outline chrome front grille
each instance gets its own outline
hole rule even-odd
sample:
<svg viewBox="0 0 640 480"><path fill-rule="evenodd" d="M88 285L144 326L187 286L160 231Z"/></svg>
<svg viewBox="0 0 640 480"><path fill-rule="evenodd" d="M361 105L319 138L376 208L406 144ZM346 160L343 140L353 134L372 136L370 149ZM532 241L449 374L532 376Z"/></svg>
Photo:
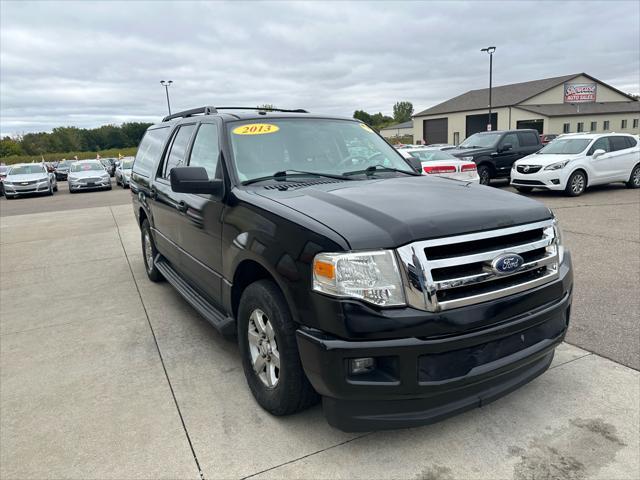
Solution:
<svg viewBox="0 0 640 480"><path fill-rule="evenodd" d="M518 172L524 174L529 174L536 173L543 167L539 165L518 165L516 168Z"/></svg>
<svg viewBox="0 0 640 480"><path fill-rule="evenodd" d="M553 219L531 224L431 240L420 241L401 247L397 250L403 275L407 302L410 306L433 312L470 305L503 297L531 289L558 278L559 261L557 239ZM492 267L492 261L504 254L516 254L523 258L523 264L511 273L501 273Z"/></svg>

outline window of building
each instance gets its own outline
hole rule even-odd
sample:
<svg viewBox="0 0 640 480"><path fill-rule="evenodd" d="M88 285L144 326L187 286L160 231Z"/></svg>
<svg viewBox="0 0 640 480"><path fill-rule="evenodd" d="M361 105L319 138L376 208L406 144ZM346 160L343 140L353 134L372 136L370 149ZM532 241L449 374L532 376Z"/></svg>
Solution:
<svg viewBox="0 0 640 480"><path fill-rule="evenodd" d="M192 135L196 125L194 124L188 124L180 127L174 137L168 154L165 158L165 164L162 177L169 180L170 171L174 168L185 164L185 155Z"/></svg>
<svg viewBox="0 0 640 480"><path fill-rule="evenodd" d="M639 119L635 118L637 119L633 119L633 128L636 129L638 128L639 124Z"/></svg>
<svg viewBox="0 0 640 480"><path fill-rule="evenodd" d="M583 132L584 130L584 123L582 122L578 122L577 125L577 132Z"/></svg>
<svg viewBox="0 0 640 480"><path fill-rule="evenodd" d="M595 122L591 122L590 127L590 131L593 132L597 131L597 122L593 121Z"/></svg>
<svg viewBox="0 0 640 480"><path fill-rule="evenodd" d="M563 126L563 133L570 133L570 123L564 123Z"/></svg>
<svg viewBox="0 0 640 480"><path fill-rule="evenodd" d="M190 157L189 166L197 166L205 168L210 180L214 179L218 163L219 152L218 133L216 125L211 123L203 123L198 130L196 137L194 141Z"/></svg>
<svg viewBox="0 0 640 480"><path fill-rule="evenodd" d="M604 131L608 131L610 128L610 122L607 120L606 119L603 123L603 129Z"/></svg>
<svg viewBox="0 0 640 480"><path fill-rule="evenodd" d="M621 119L621 129L626 129L627 127L627 119L623 119L622 121Z"/></svg>

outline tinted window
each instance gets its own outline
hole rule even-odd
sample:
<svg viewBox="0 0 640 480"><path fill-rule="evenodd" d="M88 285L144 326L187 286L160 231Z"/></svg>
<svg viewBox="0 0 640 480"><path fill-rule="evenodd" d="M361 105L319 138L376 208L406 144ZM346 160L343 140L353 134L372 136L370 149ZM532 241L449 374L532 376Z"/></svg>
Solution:
<svg viewBox="0 0 640 480"><path fill-rule="evenodd" d="M626 138L628 137L618 136L612 136L614 137L610 137L611 149L611 151L616 151L624 149L629 148L629 143L628 145Z"/></svg>
<svg viewBox="0 0 640 480"><path fill-rule="evenodd" d="M197 166L205 168L210 179L215 178L215 174L218 163L219 155L219 146L217 126L215 124L205 123L200 125L191 152L189 166Z"/></svg>
<svg viewBox="0 0 640 480"><path fill-rule="evenodd" d="M165 140L169 132L169 127L156 128L158 129L148 130L145 134L140 144L135 157L134 166L134 171L138 174L149 177L150 175L154 164L158 157L161 155Z"/></svg>
<svg viewBox="0 0 640 480"><path fill-rule="evenodd" d="M443 151L437 150L418 150L410 152L410 155L423 161L453 160L460 160L454 156Z"/></svg>
<svg viewBox="0 0 640 480"><path fill-rule="evenodd" d="M500 143L501 146L504 146L506 144L511 144L513 149L519 148L520 144L519 145L518 135L515 133L509 133L505 135Z"/></svg>
<svg viewBox="0 0 640 480"><path fill-rule="evenodd" d="M608 137L603 137L596 140L591 147L588 152L587 155L592 156L595 151L596 150L601 149L605 151L606 152L610 152L611 150L610 146L609 139Z"/></svg>
<svg viewBox="0 0 640 480"><path fill-rule="evenodd" d="M637 146L637 142L635 138L629 137L624 137L626 138L630 148Z"/></svg>
<svg viewBox="0 0 640 480"><path fill-rule="evenodd" d="M521 146L535 146L539 144L538 138L539 138L537 134L533 132L518 132L519 141Z"/></svg>
<svg viewBox="0 0 640 480"><path fill-rule="evenodd" d="M185 157L189 142L195 128L195 124L193 124L180 126L175 135L174 135L168 155L165 161L162 177L168 180L171 169L185 164Z"/></svg>

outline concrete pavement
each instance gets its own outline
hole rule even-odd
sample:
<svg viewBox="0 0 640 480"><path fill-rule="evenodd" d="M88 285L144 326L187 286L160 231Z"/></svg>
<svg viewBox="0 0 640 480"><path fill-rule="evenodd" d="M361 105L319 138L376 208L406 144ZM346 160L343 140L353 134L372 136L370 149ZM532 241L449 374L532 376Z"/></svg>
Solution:
<svg viewBox="0 0 640 480"><path fill-rule="evenodd" d="M446 480L456 478L518 479L549 478L640 478L640 372L566 343L559 348L551 370L525 387L496 402L432 426L399 431L349 435L327 426L319 406L287 418L274 418L257 407L245 383L236 344L223 339L166 284L153 284L146 279L140 253L139 231L128 205L1 217L0 226L0 478L198 478L200 469L204 478L414 478ZM615 189L573 200L549 195L539 198L554 207L562 222L577 265L575 310L570 342L594 341L611 358L619 357L632 366L639 358L633 348L638 326L633 282L640 236L634 233L637 192ZM619 261L598 252L607 247L617 253Z"/></svg>

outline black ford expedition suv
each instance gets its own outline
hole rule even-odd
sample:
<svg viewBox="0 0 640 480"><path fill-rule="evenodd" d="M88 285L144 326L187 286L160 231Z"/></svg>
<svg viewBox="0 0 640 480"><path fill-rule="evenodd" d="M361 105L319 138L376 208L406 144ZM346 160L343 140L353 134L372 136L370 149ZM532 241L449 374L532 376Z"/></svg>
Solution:
<svg viewBox="0 0 640 480"><path fill-rule="evenodd" d="M519 159L534 153L543 147L537 130L529 129L520 129L517 130L482 132L474 134L465 139L457 148L446 150L450 154L467 161L474 161L477 165L477 169L481 184L488 185L492 178L508 177L514 162Z"/></svg>
<svg viewBox="0 0 640 480"><path fill-rule="evenodd" d="M521 386L546 370L567 329L571 307L572 275L570 254L563 249L557 222L547 207L525 197L475 184L418 175L380 135L358 120L314 115L301 111L259 111L205 107L172 115L147 130L136 155L131 180L134 213L139 222L146 270L151 281L168 280L201 315L224 334L237 335L247 382L258 404L277 416L301 410L321 397L328 423L347 431L395 428L425 424L488 402Z"/></svg>

